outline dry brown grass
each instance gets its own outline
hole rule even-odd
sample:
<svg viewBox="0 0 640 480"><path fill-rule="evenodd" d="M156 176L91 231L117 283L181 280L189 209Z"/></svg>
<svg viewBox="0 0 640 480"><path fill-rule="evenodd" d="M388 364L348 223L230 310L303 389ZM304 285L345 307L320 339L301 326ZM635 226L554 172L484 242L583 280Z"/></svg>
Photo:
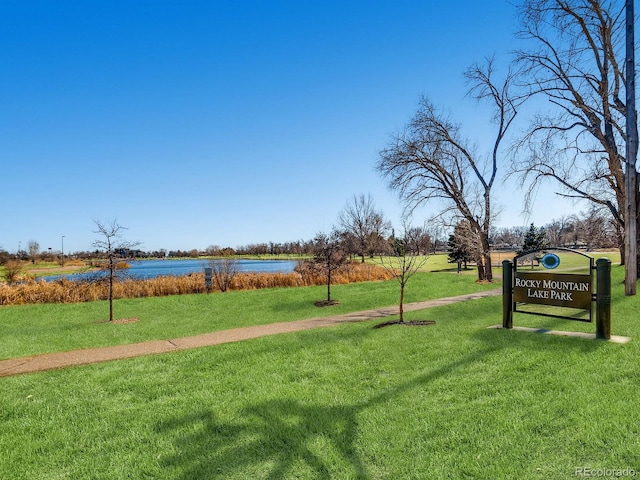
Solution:
<svg viewBox="0 0 640 480"><path fill-rule="evenodd" d="M85 267L87 263L83 260L77 259L66 259L65 262L65 267L72 267L70 266L79 267Z"/></svg>
<svg viewBox="0 0 640 480"><path fill-rule="evenodd" d="M23 283L11 285L0 283L0 305L15 305L41 303L73 303L108 299L108 287L105 281L88 283L70 281L63 279L48 282L31 279ZM207 292L203 272L182 276L167 276L144 280L127 280L119 281L114 284L114 298L133 298L200 293ZM321 285L326 283L326 276L315 271L309 265L301 264L293 273L237 273L231 282L230 290L248 290L266 288ZM391 274L382 267L370 264L350 263L332 275L332 284L342 284L366 281L385 280L391 278Z"/></svg>

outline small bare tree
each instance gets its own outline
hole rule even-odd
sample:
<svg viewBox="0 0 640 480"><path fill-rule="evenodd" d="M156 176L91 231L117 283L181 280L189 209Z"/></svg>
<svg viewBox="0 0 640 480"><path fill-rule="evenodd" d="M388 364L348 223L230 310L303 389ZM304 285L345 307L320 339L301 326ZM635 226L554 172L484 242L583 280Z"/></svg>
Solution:
<svg viewBox="0 0 640 480"><path fill-rule="evenodd" d="M208 265L211 270L213 279L221 292L226 292L239 270L239 265L237 260L226 257L227 258L215 259L209 259Z"/></svg>
<svg viewBox="0 0 640 480"><path fill-rule="evenodd" d="M101 237L93 243L93 247L104 252L106 258L105 271L107 272L109 308L109 322L113 322L113 286L116 279L118 268L118 263L130 258L130 250L140 244L137 242L131 242L122 238L123 231L127 229L120 225L116 220L106 223L98 220L94 220L97 230L93 232L97 234Z"/></svg>
<svg viewBox="0 0 640 480"><path fill-rule="evenodd" d="M334 229L330 234L318 233L314 239L314 264L326 275L327 281L327 299L323 302L318 302L317 305L331 305L336 303L331 297L331 291L332 275L344 264L347 259L346 254L341 241L341 234Z"/></svg>
<svg viewBox="0 0 640 480"><path fill-rule="evenodd" d="M380 259L383 266L386 270L390 272L397 281L400 287L399 310L399 323L404 323L404 306L405 288L410 279L422 268L428 259L427 255L419 255L416 250L412 249L412 243L410 239L410 233L411 229L405 225L403 229L403 233L402 238L393 238L393 253L390 257L381 256ZM390 322L386 322L378 326L390 324Z"/></svg>

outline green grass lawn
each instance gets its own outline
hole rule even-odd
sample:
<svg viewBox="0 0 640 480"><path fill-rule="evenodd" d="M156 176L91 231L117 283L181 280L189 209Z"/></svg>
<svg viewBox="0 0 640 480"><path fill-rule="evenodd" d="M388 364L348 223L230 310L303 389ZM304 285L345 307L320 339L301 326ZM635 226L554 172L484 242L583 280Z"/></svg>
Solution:
<svg viewBox="0 0 640 480"><path fill-rule="evenodd" d="M408 319L436 319L436 326L372 328L374 321L268 337L214 347L0 379L0 479L278 479L282 478L393 479L575 479L576 468L640 470L639 341L638 299L623 297L622 268L614 268L613 316L612 334L631 336L634 340L626 345L485 328L501 322L501 299L496 297L407 314ZM235 302L247 307L262 302L254 311L289 319L319 314L306 308L309 299L321 298L321 289L283 299L276 315L267 297L289 291L267 291L249 301L242 296L261 292L240 292ZM336 292L343 309L367 294L367 286L375 292L363 303L395 299L395 289L384 284L350 285ZM449 295L459 279L466 279L468 288L478 288L467 275L427 274L420 277L421 295L413 289L413 300L435 291ZM514 323L593 332L595 325L515 314ZM195 297L182 302L182 323L195 322L202 309ZM63 307L90 308L83 304L32 310L32 323L42 322L46 312ZM76 314L61 314L47 327L53 337L55 325ZM7 314L24 308L1 309L2 332ZM68 337L84 327L71 324L66 328ZM135 302L117 305L136 314ZM88 317L103 312L98 304ZM257 312L251 321L263 320ZM444 293L436 284L447 284Z"/></svg>
<svg viewBox="0 0 640 480"><path fill-rule="evenodd" d="M114 318L138 317L139 322L131 324L115 324L103 323L108 317L108 305L106 301L75 304L58 304L7 306L0 308L0 327L3 335L0 344L0 359L50 352L180 337L250 325L256 325L326 316L393 305L399 301L399 286L395 280L332 286L332 297L341 304L324 308L314 307L314 301L326 299L326 286L303 287L246 291L229 291L225 293L184 295L163 297L116 300L114 304ZM500 285L481 285L473 282L473 277L451 274L418 273L407 285L405 302L412 302L479 291L494 288Z"/></svg>

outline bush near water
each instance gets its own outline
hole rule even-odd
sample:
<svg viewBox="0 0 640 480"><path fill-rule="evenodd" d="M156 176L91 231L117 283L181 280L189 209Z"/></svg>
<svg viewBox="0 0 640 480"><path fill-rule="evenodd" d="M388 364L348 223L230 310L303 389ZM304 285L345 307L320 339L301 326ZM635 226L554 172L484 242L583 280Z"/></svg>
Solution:
<svg viewBox="0 0 640 480"><path fill-rule="evenodd" d="M76 282L64 278L56 281L48 281L31 279L19 284L0 284L0 305L13 305L47 303L75 303L108 299L108 282ZM207 293L204 272L180 276L162 276L151 279L125 279L114 284L114 298L134 298L198 293ZM301 262L292 273L236 273L230 282L230 290L248 290L266 288L307 286L326 284L326 275L316 269L311 262ZM391 273L382 267L364 263L347 263L332 275L332 284L345 284L357 282L386 280L392 277ZM214 284L210 291L217 291Z"/></svg>

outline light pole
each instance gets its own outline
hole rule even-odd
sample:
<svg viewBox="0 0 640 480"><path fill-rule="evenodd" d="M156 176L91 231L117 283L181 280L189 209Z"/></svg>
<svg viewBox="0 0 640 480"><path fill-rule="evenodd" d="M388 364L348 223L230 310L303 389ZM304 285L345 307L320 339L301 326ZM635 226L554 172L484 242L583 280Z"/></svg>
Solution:
<svg viewBox="0 0 640 480"><path fill-rule="evenodd" d="M64 267L64 241L65 235L62 235L61 239L62 243L61 248L61 266Z"/></svg>

